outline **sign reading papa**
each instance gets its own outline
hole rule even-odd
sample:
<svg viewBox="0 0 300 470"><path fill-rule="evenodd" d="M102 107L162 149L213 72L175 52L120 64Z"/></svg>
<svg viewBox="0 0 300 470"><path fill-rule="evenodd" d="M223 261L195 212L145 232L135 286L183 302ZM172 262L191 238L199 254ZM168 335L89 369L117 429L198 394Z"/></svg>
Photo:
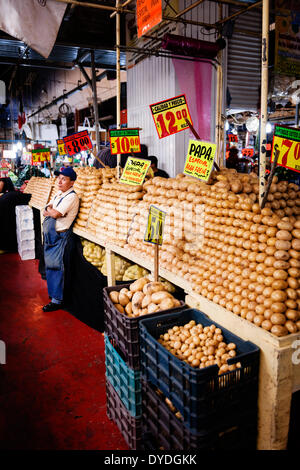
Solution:
<svg viewBox="0 0 300 470"><path fill-rule="evenodd" d="M213 167L216 150L216 144L208 142L203 142L196 140L189 140L189 146L184 169L183 173L187 175L195 177L204 181L208 181L211 172Z"/></svg>

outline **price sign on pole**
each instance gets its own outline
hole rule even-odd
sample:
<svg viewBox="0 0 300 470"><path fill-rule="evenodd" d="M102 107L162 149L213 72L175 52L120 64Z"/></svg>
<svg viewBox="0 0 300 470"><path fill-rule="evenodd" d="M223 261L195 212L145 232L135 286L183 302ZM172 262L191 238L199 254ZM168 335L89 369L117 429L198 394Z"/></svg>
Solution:
<svg viewBox="0 0 300 470"><path fill-rule="evenodd" d="M50 149L48 148L41 148L43 149L38 149L32 150L32 165L37 165L38 163L49 162L50 162Z"/></svg>
<svg viewBox="0 0 300 470"><path fill-rule="evenodd" d="M163 237L163 232L165 220L166 213L152 204L149 209L148 219L146 231L144 238L144 241L158 245L162 245Z"/></svg>
<svg viewBox="0 0 300 470"><path fill-rule="evenodd" d="M189 111L185 95L181 95L173 98L150 105L150 109L152 114L159 138L163 138L179 132L185 129L190 128L186 120L187 118L191 124L192 122L191 117Z"/></svg>
<svg viewBox="0 0 300 470"><path fill-rule="evenodd" d="M139 133L139 129L129 129L124 129L109 130L110 144L111 154L113 155L133 153L137 153L141 152L140 140Z"/></svg>
<svg viewBox="0 0 300 470"><path fill-rule="evenodd" d="M276 149L279 153L277 165L293 170L300 173L300 129L292 128L286 126L282 126L276 125L274 131L271 156L271 162L275 161L274 160Z"/></svg>
<svg viewBox="0 0 300 470"><path fill-rule="evenodd" d="M254 149L252 148L246 148L242 149L242 156L247 157L253 157L254 155Z"/></svg>
<svg viewBox="0 0 300 470"><path fill-rule="evenodd" d="M55 142L57 142L57 144L59 155L63 155L63 156L67 154L66 148L63 139L59 139Z"/></svg>
<svg viewBox="0 0 300 470"><path fill-rule="evenodd" d="M73 134L69 136L63 137L63 141L64 141L67 152L67 154L71 157L81 152L81 151L85 151L88 149L92 150L94 148L87 130L85 130L80 132Z"/></svg>
<svg viewBox="0 0 300 470"><path fill-rule="evenodd" d="M203 142L196 140L190 140L184 169L183 173L189 176L192 176L204 181L208 181L211 172L214 164L214 160L216 152L216 144L208 142Z"/></svg>
<svg viewBox="0 0 300 470"><path fill-rule="evenodd" d="M128 157L126 163L124 170L121 177L119 181L130 185L139 185L143 184L146 175L151 164L151 160L145 160L132 157Z"/></svg>

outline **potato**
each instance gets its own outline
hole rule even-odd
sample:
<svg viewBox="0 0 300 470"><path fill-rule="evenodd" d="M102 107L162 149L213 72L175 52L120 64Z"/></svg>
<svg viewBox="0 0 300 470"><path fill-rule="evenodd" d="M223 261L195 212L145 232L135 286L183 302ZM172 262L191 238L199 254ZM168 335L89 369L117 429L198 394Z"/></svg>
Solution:
<svg viewBox="0 0 300 470"><path fill-rule="evenodd" d="M155 292L151 295L151 299L152 303L157 303L155 304L162 302L162 300L167 299L165 298L173 299L173 296L169 293L166 291L158 291L160 292Z"/></svg>
<svg viewBox="0 0 300 470"><path fill-rule="evenodd" d="M159 309L162 310L166 310L170 309L174 307L174 303L172 298L164 298L159 304Z"/></svg>
<svg viewBox="0 0 300 470"><path fill-rule="evenodd" d="M286 316L281 313L275 313L270 317L270 321L271 321L273 325L284 325L286 321Z"/></svg>
<svg viewBox="0 0 300 470"><path fill-rule="evenodd" d="M150 303L147 308L148 310L148 314L154 313L158 311L159 311L160 308L158 304L152 303Z"/></svg>
<svg viewBox="0 0 300 470"><path fill-rule="evenodd" d="M163 283L159 282L147 282L143 287L143 292L144 294L148 294L150 295L156 292L162 291L166 291L167 288L166 287Z"/></svg>
<svg viewBox="0 0 300 470"><path fill-rule="evenodd" d="M141 291L142 291L145 284L146 284L150 281L149 280L148 278L141 278L137 280L130 285L130 291L136 293L134 292Z"/></svg>
<svg viewBox="0 0 300 470"><path fill-rule="evenodd" d="M270 332L279 337L284 336L288 334L288 330L285 326L281 325L273 325Z"/></svg>
<svg viewBox="0 0 300 470"><path fill-rule="evenodd" d="M125 307L130 301L129 297L124 293L121 293L120 291L119 296L119 303L123 306Z"/></svg>
<svg viewBox="0 0 300 470"><path fill-rule="evenodd" d="M110 299L111 299L114 304L118 304L119 302L119 292L115 291L111 291L109 294Z"/></svg>
<svg viewBox="0 0 300 470"><path fill-rule="evenodd" d="M129 302L125 307L125 312L128 314L126 315L131 315L132 313L132 302Z"/></svg>
<svg viewBox="0 0 300 470"><path fill-rule="evenodd" d="M124 314L125 312L124 307L120 304L116 303L115 306L119 312Z"/></svg>
<svg viewBox="0 0 300 470"><path fill-rule="evenodd" d="M144 298L145 295L141 291L137 291L133 294L132 299L132 303L133 309L138 309L142 308L142 302Z"/></svg>

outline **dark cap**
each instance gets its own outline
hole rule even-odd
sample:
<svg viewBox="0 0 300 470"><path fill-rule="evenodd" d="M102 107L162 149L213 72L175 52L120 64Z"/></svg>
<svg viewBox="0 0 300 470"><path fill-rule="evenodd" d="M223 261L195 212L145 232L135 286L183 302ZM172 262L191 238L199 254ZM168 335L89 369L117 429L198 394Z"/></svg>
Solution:
<svg viewBox="0 0 300 470"><path fill-rule="evenodd" d="M70 181L75 181L77 177L77 175L75 171L71 167L67 167L60 170L59 174L69 177L72 180Z"/></svg>

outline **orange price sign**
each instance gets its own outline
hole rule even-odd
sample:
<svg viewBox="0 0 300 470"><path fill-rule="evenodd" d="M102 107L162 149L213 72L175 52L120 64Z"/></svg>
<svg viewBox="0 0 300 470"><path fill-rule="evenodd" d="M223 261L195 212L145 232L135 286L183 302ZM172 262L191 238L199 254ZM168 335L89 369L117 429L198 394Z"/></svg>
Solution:
<svg viewBox="0 0 300 470"><path fill-rule="evenodd" d="M300 130L295 128L291 128L286 126L280 126L276 125L274 131L272 149L271 157L271 161L273 162L276 150L280 151L277 163L279 165L297 172L300 172Z"/></svg>
<svg viewBox="0 0 300 470"><path fill-rule="evenodd" d="M162 21L162 0L137 0L136 5L137 28L138 30L138 38L147 33L151 29Z"/></svg>
<svg viewBox="0 0 300 470"><path fill-rule="evenodd" d="M181 95L173 98L150 105L150 109L152 114L159 138L163 138L179 132L190 127L185 119L188 119L192 125L193 123L189 111L185 95Z"/></svg>
<svg viewBox="0 0 300 470"><path fill-rule="evenodd" d="M242 155L245 157L253 157L254 155L254 149L252 148L246 148L242 149Z"/></svg>

